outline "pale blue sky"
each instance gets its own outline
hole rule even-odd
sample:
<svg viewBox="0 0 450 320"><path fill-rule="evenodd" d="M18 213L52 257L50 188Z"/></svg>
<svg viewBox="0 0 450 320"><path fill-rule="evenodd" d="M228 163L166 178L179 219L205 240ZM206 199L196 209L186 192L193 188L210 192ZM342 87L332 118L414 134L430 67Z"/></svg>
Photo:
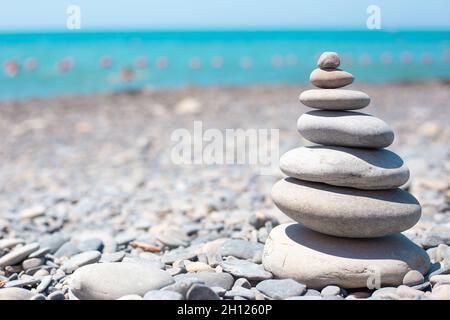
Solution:
<svg viewBox="0 0 450 320"><path fill-rule="evenodd" d="M381 8L382 29L450 29L450 0L315 0L311 1L295 0L70 0L4 0L0 5L0 31L27 30L66 30L66 9L68 5L75 4L81 7L81 29L165 29L200 28L204 29L219 28L359 28L366 28L367 6L373 4Z"/></svg>

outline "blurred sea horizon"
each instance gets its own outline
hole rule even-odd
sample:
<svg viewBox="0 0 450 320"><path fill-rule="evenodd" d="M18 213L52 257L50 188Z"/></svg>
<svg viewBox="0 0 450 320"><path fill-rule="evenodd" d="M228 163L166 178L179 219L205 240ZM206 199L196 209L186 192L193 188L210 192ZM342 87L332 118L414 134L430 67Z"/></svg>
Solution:
<svg viewBox="0 0 450 320"><path fill-rule="evenodd" d="M353 73L357 82L379 83L450 78L450 30L412 31L348 30L344 31L328 30L277 30L175 31L119 31L9 32L0 33L0 58L3 68L0 78L0 100L11 100L64 95L119 91L148 87L159 88L174 88L190 85L248 85L253 84L306 83L320 53L324 51L338 51L342 60L341 68Z"/></svg>

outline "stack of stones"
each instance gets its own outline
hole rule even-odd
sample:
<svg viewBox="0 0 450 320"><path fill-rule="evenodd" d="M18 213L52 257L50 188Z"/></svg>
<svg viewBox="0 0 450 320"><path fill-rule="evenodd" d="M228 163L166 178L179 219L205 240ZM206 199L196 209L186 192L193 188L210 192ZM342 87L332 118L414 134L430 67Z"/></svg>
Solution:
<svg viewBox="0 0 450 320"><path fill-rule="evenodd" d="M328 285L337 285L344 288L359 288L401 285L403 277L409 270L417 270L423 274L427 272L430 263L426 252L400 233L415 225L421 214L421 206L413 196L399 187L406 183L409 178L409 170L398 155L384 148L394 141L394 132L384 121L368 114L352 111L366 107L370 101L370 97L361 91L338 89L354 82L350 73L338 69L341 60L335 52L325 52L318 59L318 68L311 73L310 80L318 89L305 91L300 96L300 101L307 106L318 110L307 112L298 119L297 127L302 136L317 145L297 148L287 152L280 158L280 169L289 177L277 182L272 189L272 198L277 207L297 223L280 225L272 230L265 246L263 257L264 267L279 278L292 278L305 284L311 288L322 288Z"/></svg>

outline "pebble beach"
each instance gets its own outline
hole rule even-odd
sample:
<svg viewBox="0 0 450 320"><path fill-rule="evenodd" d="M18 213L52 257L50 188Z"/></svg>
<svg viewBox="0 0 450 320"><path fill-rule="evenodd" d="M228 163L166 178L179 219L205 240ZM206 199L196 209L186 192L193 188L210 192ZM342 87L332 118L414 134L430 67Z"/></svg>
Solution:
<svg viewBox="0 0 450 320"><path fill-rule="evenodd" d="M182 128L192 131L194 121L202 121L204 127L222 130L230 128L258 128L279 129L280 153L309 144L296 130L297 117L310 110L298 102L299 94L313 85L274 85L189 87L155 90L148 88L126 92L7 102L0 102L0 195L0 299L49 300L77 299L172 300L262 300L283 299L296 300L391 299L450 299L450 151L449 147L450 85L448 81L424 81L384 84L364 84L357 81L348 88L363 91L371 97L371 103L364 111L386 121L396 134L389 149L399 155L409 167L410 178L401 188L415 196L423 208L419 222L401 234L426 251L431 263L426 275L412 269L403 277L401 285L378 288L347 288L332 284L322 287L310 286L290 278L280 279L264 268L262 263L264 246L271 230L281 224L294 222L276 207L270 197L272 186L285 175L280 172L262 176L257 165L175 165L171 159L172 131Z"/></svg>

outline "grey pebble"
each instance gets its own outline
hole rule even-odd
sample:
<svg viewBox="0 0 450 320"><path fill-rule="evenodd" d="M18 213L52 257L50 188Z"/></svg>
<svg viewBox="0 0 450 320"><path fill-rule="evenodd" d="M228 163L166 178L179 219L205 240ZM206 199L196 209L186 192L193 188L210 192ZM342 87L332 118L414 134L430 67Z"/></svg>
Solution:
<svg viewBox="0 0 450 320"><path fill-rule="evenodd" d="M338 296L341 292L341 288L337 286L333 285L329 285L325 287L321 290L321 294L323 297L332 296Z"/></svg>
<svg viewBox="0 0 450 320"><path fill-rule="evenodd" d="M266 280L272 278L272 274L266 271L262 265L253 263L247 260L229 259L231 260L223 261L220 265L224 271L229 273L236 277L242 277L246 278L251 281L259 281Z"/></svg>
<svg viewBox="0 0 450 320"><path fill-rule="evenodd" d="M70 259L63 263L61 267L62 270L67 273L71 273L73 272L77 269L83 266L98 262L99 261L101 257L101 253L97 251L86 251L73 256Z"/></svg>
<svg viewBox="0 0 450 320"><path fill-rule="evenodd" d="M11 287L13 288L1 288L0 291L0 300L28 300L35 294L29 290L28 290L21 288Z"/></svg>
<svg viewBox="0 0 450 320"><path fill-rule="evenodd" d="M31 258L24 260L22 263L22 267L25 271L26 270L40 266L44 263L44 260L40 258Z"/></svg>
<svg viewBox="0 0 450 320"><path fill-rule="evenodd" d="M51 253L53 253L57 251L64 243L68 241L68 239L64 234L60 233L54 233L52 234L47 234L42 236L39 240L40 247L45 248L49 248Z"/></svg>
<svg viewBox="0 0 450 320"><path fill-rule="evenodd" d="M34 295L28 300L46 300L46 299L45 295L44 295L40 293Z"/></svg>
<svg viewBox="0 0 450 320"><path fill-rule="evenodd" d="M48 295L47 299L50 300L64 300L65 298L65 296L63 292L59 290L57 291L55 291Z"/></svg>
<svg viewBox="0 0 450 320"><path fill-rule="evenodd" d="M42 258L46 255L51 252L50 248L41 248L32 253L27 257L31 258Z"/></svg>
<svg viewBox="0 0 450 320"><path fill-rule="evenodd" d="M35 284L40 282L41 281L40 279L29 277L31 278L25 279L20 279L7 282L4 286L4 288L11 288L15 287L20 288L28 286L36 285Z"/></svg>
<svg viewBox="0 0 450 320"><path fill-rule="evenodd" d="M261 254L263 249L264 249L264 245L260 243L237 239L231 239L224 242L220 248L219 253L223 256L233 256L237 258L242 259L252 260L256 257Z"/></svg>
<svg viewBox="0 0 450 320"><path fill-rule="evenodd" d="M1 257L0 260L0 267L2 267L11 266L21 262L28 257L28 255L35 251L39 249L39 244L37 243L32 243L16 249Z"/></svg>
<svg viewBox="0 0 450 320"><path fill-rule="evenodd" d="M256 287L256 289L264 294L269 297L275 299L283 299L287 298L291 296L299 296L303 294L306 290L306 286L292 279L272 279L268 280L265 280L259 283Z"/></svg>
<svg viewBox="0 0 450 320"><path fill-rule="evenodd" d="M78 245L78 249L80 252L93 251L102 251L103 247L103 242L101 239L95 238L92 238L81 241Z"/></svg>
<svg viewBox="0 0 450 320"><path fill-rule="evenodd" d="M165 253L164 254L162 258L162 262L167 264L171 264L178 260L190 260L196 257L198 253L198 247L190 247L186 248L179 248L169 251Z"/></svg>
<svg viewBox="0 0 450 320"><path fill-rule="evenodd" d="M54 254L54 256L58 258L65 257L71 257L74 255L79 253L80 251L78 248L74 243L69 241L69 242L64 243Z"/></svg>
<svg viewBox="0 0 450 320"><path fill-rule="evenodd" d="M186 296L188 300L220 300L220 298L215 291L208 287L209 286L199 284L195 284L191 286L191 287L187 292Z"/></svg>
<svg viewBox="0 0 450 320"><path fill-rule="evenodd" d="M16 246L16 245L25 243L25 240L18 238L10 238L6 239L0 239L0 250L7 249L9 249Z"/></svg>
<svg viewBox="0 0 450 320"><path fill-rule="evenodd" d="M105 254L102 254L102 256L100 260L100 262L105 263L118 262L122 261L125 256L125 252L121 251L117 252Z"/></svg>

